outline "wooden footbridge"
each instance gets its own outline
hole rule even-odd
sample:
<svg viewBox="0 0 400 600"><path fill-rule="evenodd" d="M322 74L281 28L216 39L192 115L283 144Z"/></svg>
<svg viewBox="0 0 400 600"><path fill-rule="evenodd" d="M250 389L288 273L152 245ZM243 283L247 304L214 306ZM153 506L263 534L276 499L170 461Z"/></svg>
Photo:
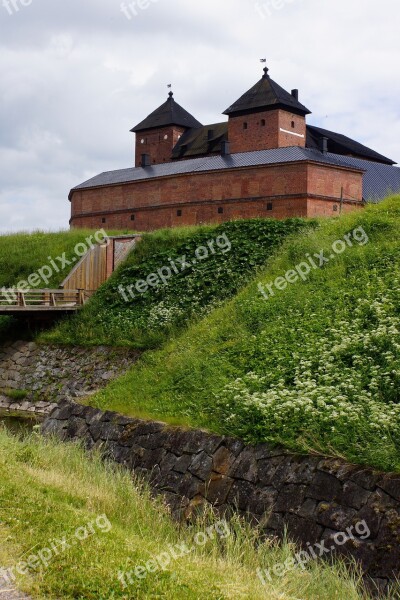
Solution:
<svg viewBox="0 0 400 600"><path fill-rule="evenodd" d="M0 316L8 316L34 318L43 318L72 313L82 308L94 293L111 275L117 267L127 256L130 251L141 238L137 235L110 237L106 241L91 248L80 260L62 283L59 289L0 289Z"/></svg>

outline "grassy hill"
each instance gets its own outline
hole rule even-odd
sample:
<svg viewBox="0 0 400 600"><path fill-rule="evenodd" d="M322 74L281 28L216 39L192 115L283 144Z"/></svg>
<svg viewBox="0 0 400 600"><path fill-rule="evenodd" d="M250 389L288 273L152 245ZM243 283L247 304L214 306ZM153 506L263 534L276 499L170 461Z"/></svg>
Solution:
<svg viewBox="0 0 400 600"><path fill-rule="evenodd" d="M241 437L250 442L266 441L283 444L295 450L315 449L388 470L400 470L400 301L400 197L395 197L380 205L336 219L321 221L319 227L288 238L253 281L236 296L199 321L193 321L183 333L175 336L160 350L145 353L139 363L128 373L91 399L92 404L126 413L185 423ZM309 272L296 280L296 267L303 271L308 260ZM180 302L184 288L175 287L175 302ZM235 276L228 271L224 276L230 282ZM264 297L257 285L264 284ZM310 267L312 256L317 267Z"/></svg>
<svg viewBox="0 0 400 600"><path fill-rule="evenodd" d="M236 294L275 251L287 236L316 226L316 222L299 219L280 221L265 219L245 220L215 226L169 229L147 234L113 276L96 294L80 313L41 338L45 341L71 344L96 345L125 345L143 348L159 346L168 339L175 336L189 323L196 321ZM149 277L155 285L148 285Z"/></svg>
<svg viewBox="0 0 400 600"><path fill-rule="evenodd" d="M133 485L130 474L102 462L96 454L89 458L81 448L66 444L60 444L35 436L23 440L12 437L0 428L0 566L7 568L18 566L27 573L25 577L18 575L18 587L38 598L86 599L91 600L143 599L232 600L273 600L294 598L328 600L369 600L359 585L359 576L349 573L339 562L333 565L317 560L311 561L304 571L297 567L278 577L271 569L290 560L296 565L295 546L261 540L259 532L233 520L231 524L206 517L188 527L174 524L161 500L154 500L140 481ZM271 570L271 583L264 585L256 575L259 568ZM120 573L130 572L143 565L149 565L149 571L142 569L140 578L135 576L119 578Z"/></svg>

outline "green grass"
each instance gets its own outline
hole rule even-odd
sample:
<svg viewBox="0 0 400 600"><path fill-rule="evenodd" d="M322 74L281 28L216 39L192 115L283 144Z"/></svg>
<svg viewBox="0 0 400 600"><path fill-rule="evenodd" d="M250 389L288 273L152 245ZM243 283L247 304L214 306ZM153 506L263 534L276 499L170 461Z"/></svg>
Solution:
<svg viewBox="0 0 400 600"><path fill-rule="evenodd" d="M235 297L170 341L161 350L145 353L140 361L124 376L90 399L91 404L124 413L199 426L221 433L238 436L249 442L269 441L299 451L317 450L385 470L400 471L400 213L400 197L338 219L322 221L316 231L306 231L288 239L253 282ZM320 269L313 270L306 281L299 280L266 301L257 288L257 282L269 283L292 269L307 256L323 249L329 253L333 243L361 226L368 236L370 242L361 246L354 241L353 246Z"/></svg>
<svg viewBox="0 0 400 600"><path fill-rule="evenodd" d="M258 568L271 570L277 564L293 558L297 549L286 543L262 542L257 531L234 519L229 530L223 525L218 525L222 536L215 535L202 546L194 544L196 534L207 531L208 526L215 532L215 524L210 515L205 515L188 528L174 524L161 500L154 500L143 484L133 481L128 473L103 463L97 455L89 457L77 446L56 443L34 435L23 440L13 436L0 429L0 565L8 569L22 562L32 562L26 574L18 576L18 586L36 598L88 600L136 599L195 600L202 598L209 600L291 600L298 598L305 600L365 600L368 596L361 590L359 577L355 571L349 573L339 561L332 565L318 561L310 562L306 570L292 569L282 577L272 576L272 583L264 587L256 574ZM194 548L192 552L170 562L166 569L148 573L144 579L134 579L125 591L117 577L120 571L130 571L182 542ZM65 548L58 542L58 550L46 565L33 559L45 548L51 548L53 542L65 538L69 547ZM92 535L85 537L84 527L88 531L88 524L92 524Z"/></svg>
<svg viewBox="0 0 400 600"><path fill-rule="evenodd" d="M16 401L25 399L29 392L26 390L19 390L15 389L7 388L6 389L0 388L0 395L2 394L8 397L9 398L16 400Z"/></svg>
<svg viewBox="0 0 400 600"><path fill-rule="evenodd" d="M42 341L58 343L86 345L115 345L148 348L158 347L168 339L175 336L190 323L199 319L227 299L235 295L239 289L248 282L288 235L316 226L316 221L297 219L289 219L283 222L269 219L255 219L247 221L237 221L215 226L191 227L163 230L144 235L143 239L113 276L97 293L79 314L71 319L64 321L54 330L41 337ZM133 289L134 299L126 290L138 281L145 281L150 274L170 268L172 276L156 287L151 287L143 294ZM179 260L185 256L185 269ZM201 247L200 259L195 256ZM120 293L120 285L124 291L125 297ZM174 273L173 262L177 267Z"/></svg>

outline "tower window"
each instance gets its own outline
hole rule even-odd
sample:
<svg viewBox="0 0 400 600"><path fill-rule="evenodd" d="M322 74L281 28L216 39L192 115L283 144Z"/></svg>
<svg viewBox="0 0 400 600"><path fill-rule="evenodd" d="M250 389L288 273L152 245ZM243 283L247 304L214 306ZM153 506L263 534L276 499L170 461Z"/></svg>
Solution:
<svg viewBox="0 0 400 600"><path fill-rule="evenodd" d="M267 203L266 209L268 210L266 211L272 211L273 209L273 203L269 202L271 203Z"/></svg>
<svg viewBox="0 0 400 600"><path fill-rule="evenodd" d="M145 144L145 140L146 142L145 138L142 138L140 143L143 144Z"/></svg>
<svg viewBox="0 0 400 600"><path fill-rule="evenodd" d="M164 135L164 140L168 140L168 135L166 135L168 134Z"/></svg>
<svg viewBox="0 0 400 600"><path fill-rule="evenodd" d="M218 214L223 214L224 210L223 207L219 207L218 210Z"/></svg>
<svg viewBox="0 0 400 600"><path fill-rule="evenodd" d="M249 123L245 122L243 124L243 129L246 130L248 129L248 124Z"/></svg>
<svg viewBox="0 0 400 600"><path fill-rule="evenodd" d="M263 119L261 121L261 126L264 127L266 126L266 121L267 120Z"/></svg>
<svg viewBox="0 0 400 600"><path fill-rule="evenodd" d="M177 216L180 217L182 216L182 210L178 209L180 210L177 210Z"/></svg>
<svg viewBox="0 0 400 600"><path fill-rule="evenodd" d="M105 224L106 223L106 219L104 216L102 219L102 223Z"/></svg>
<svg viewBox="0 0 400 600"><path fill-rule="evenodd" d="M135 221L135 214L131 214L130 220L133 221Z"/></svg>
<svg viewBox="0 0 400 600"><path fill-rule="evenodd" d="M294 128L295 128L295 121L292 121L291 123L291 127Z"/></svg>

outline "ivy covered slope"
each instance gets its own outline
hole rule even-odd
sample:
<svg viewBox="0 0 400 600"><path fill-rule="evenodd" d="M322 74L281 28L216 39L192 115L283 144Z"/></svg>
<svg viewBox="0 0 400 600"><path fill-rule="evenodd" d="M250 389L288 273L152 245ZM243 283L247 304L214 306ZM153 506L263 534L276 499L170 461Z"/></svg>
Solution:
<svg viewBox="0 0 400 600"><path fill-rule="evenodd" d="M400 470L400 197L394 197L379 205L333 220L322 221L319 228L288 239L261 273L243 291L158 351L145 353L139 363L125 376L111 384L91 400L95 405L123 412L182 422L241 437L250 442L270 441L299 451L314 449L387 470ZM289 274L290 284L278 279L315 255L316 266L303 279ZM263 283L266 297L259 290L258 283Z"/></svg>
<svg viewBox="0 0 400 600"><path fill-rule="evenodd" d="M315 221L292 219L282 221L256 219L245 221L238 221L215 226L169 229L146 234L125 262L76 317L64 322L54 330L41 338L48 342L90 345L125 345L143 348L156 347L175 334L190 322L195 321L232 296L253 277L256 269L261 267L288 235L317 226Z"/></svg>

